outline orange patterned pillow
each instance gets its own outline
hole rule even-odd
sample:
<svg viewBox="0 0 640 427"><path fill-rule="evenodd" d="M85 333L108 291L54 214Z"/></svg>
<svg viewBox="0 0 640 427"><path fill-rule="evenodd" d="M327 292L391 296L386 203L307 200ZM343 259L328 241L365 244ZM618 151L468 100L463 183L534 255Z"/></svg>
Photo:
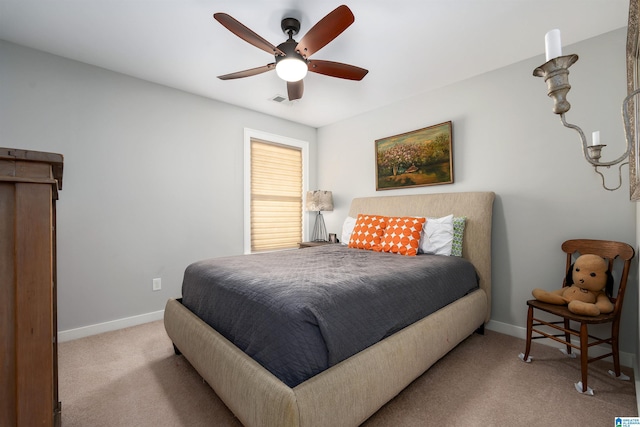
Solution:
<svg viewBox="0 0 640 427"><path fill-rule="evenodd" d="M381 251L401 254L402 255L413 256L417 255L418 247L422 229L426 220L425 218L403 217L388 217L387 224L381 243Z"/></svg>
<svg viewBox="0 0 640 427"><path fill-rule="evenodd" d="M387 217L378 215L372 215L358 214L356 221L348 246L350 248L354 248L380 251L380 242L385 230Z"/></svg>

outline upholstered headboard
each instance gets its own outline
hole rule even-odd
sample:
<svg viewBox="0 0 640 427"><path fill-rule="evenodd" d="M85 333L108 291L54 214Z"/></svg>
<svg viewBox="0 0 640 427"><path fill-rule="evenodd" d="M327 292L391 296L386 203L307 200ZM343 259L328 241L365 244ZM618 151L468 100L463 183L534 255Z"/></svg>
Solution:
<svg viewBox="0 0 640 427"><path fill-rule="evenodd" d="M444 193L354 198L350 207L349 216L356 218L359 213L393 216L409 216L440 217L452 214L456 217L467 217L464 233L462 256L473 263L477 271L480 281L480 286L487 294L489 310L487 314L486 321L490 319L491 295L491 249L492 211L495 192L461 192L459 193Z"/></svg>

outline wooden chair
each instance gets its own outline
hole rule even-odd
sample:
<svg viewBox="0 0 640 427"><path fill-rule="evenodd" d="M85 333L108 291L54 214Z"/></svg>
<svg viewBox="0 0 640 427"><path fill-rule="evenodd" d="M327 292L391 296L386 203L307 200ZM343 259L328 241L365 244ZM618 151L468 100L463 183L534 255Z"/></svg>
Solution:
<svg viewBox="0 0 640 427"><path fill-rule="evenodd" d="M583 254L596 254L608 260L610 272L614 273L614 265L618 272L622 263L622 271L616 293L615 285L605 291L614 305L613 312L596 316L587 316L577 315L569 311L567 307L545 303L534 299L527 301L528 308L526 346L525 353L520 355L523 361L530 362L531 339L549 338L566 345L566 353L571 356L572 347L580 351L582 382L575 385L577 390L582 393L594 394L592 390L587 386L588 364L609 356L613 357L615 376L621 378L618 342L621 314L631 261L634 256L634 249L628 244L619 242L598 240L578 239L565 241L562 245L562 249L566 254L566 274L570 270L575 256ZM589 334L587 325L611 323L611 335L606 338L599 338ZM600 356L589 358L588 349L594 345L610 344L612 350L608 353ZM559 321L548 321L537 318L534 313L535 309L563 318ZM562 333L554 335L537 328L541 326L550 327ZM579 346L571 342L571 336L579 337ZM575 329L570 326L572 321L580 324L579 329ZM567 286L565 278L562 286ZM540 336L531 336L535 332Z"/></svg>

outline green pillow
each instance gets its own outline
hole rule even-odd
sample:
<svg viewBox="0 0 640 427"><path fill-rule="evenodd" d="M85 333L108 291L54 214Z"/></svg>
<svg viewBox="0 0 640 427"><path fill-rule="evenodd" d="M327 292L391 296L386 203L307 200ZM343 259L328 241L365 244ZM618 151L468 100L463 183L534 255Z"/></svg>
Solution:
<svg viewBox="0 0 640 427"><path fill-rule="evenodd" d="M466 217L453 217L453 239L451 255L461 257L462 253L463 235L466 221Z"/></svg>

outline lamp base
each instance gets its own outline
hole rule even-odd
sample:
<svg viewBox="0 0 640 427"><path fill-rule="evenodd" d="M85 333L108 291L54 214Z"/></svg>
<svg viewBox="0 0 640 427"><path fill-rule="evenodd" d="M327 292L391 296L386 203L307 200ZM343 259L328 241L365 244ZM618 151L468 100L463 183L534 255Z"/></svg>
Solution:
<svg viewBox="0 0 640 427"><path fill-rule="evenodd" d="M311 237L311 241L316 242L328 242L328 236L326 228L323 217L319 210L315 222L313 232Z"/></svg>

